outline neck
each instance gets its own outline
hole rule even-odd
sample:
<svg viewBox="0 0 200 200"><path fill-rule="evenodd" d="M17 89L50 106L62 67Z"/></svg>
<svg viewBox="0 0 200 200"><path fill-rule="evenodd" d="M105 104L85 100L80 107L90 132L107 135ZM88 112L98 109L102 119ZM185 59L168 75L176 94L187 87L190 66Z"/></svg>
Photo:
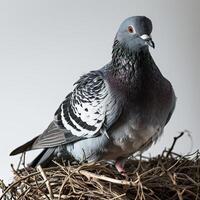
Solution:
<svg viewBox="0 0 200 200"><path fill-rule="evenodd" d="M152 74L148 74L150 73L152 69L149 69L154 66L154 62L147 47L144 48L139 51L135 52L123 47L117 40L114 42L112 54L111 69L112 76L115 77L116 81L122 86L124 85L132 88L141 84L140 82L145 79Z"/></svg>

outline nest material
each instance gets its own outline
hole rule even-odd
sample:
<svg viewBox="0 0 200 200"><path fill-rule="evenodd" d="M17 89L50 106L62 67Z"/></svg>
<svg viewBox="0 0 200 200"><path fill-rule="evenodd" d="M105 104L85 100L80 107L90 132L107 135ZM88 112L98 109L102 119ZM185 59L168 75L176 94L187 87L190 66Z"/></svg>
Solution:
<svg viewBox="0 0 200 200"><path fill-rule="evenodd" d="M3 193L0 199L11 200L19 199L26 200L38 200L47 199L51 200L58 199L109 199L124 199L147 200L200 200L200 155L199 151L189 155L182 156L172 152L172 151L177 139L183 135L179 135L177 138L176 136L170 150L164 150L161 155L154 158L150 158L140 157L140 159L132 158L129 159L126 164L127 177L126 178L119 174L114 167L104 162L89 164L85 163L80 165L76 164L72 165L55 163L56 167L47 168L43 168L40 166L34 169L24 167L21 169L16 170L13 168L14 175L15 177L13 183L7 187L1 182L2 193Z"/></svg>

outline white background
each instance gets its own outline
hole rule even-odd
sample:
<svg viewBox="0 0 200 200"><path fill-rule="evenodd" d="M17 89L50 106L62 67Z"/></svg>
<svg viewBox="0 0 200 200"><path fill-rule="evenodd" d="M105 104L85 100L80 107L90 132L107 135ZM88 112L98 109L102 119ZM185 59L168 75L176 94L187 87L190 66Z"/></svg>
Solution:
<svg viewBox="0 0 200 200"><path fill-rule="evenodd" d="M161 152L165 147L169 147L178 132L186 129L190 130L193 138L193 151L200 147L199 117L200 109L200 69L199 62L200 56L199 52L200 44L200 0L190 0L162 1L128 0L74 1L30 0L19 1L0 1L0 121L1 129L0 134L1 138L0 149L0 178L10 182L12 178L10 163L18 164L19 156L9 157L10 151L34 137L45 129L53 118L54 113L65 96L72 90L74 82L84 73L101 67L111 59L111 49L114 37L120 23L126 18L133 15L145 15L152 19L154 27L152 35L157 48L151 51L156 62L162 72L173 84L178 99L174 115L166 128L163 137L146 153L155 155ZM177 142L176 151L182 153L191 152L191 140L185 136ZM28 162L36 155L30 152L27 157Z"/></svg>

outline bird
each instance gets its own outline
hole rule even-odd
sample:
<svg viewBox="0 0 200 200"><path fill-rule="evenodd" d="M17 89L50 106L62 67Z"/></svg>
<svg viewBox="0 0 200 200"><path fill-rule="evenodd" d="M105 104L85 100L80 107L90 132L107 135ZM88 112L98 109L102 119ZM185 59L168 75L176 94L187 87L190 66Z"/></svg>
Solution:
<svg viewBox="0 0 200 200"><path fill-rule="evenodd" d="M172 116L176 103L176 98L174 90L171 83L162 74L150 53L150 48L156 48L151 35L153 27L152 22L147 16L132 16L124 20L119 27L114 39L111 57L111 61L98 69L89 72L81 76L75 84L73 89L64 99L55 113L54 118L45 131L31 140L12 151L10 156L36 149L42 149L38 156L28 165L31 167L35 167L39 165L47 167L55 159L76 160L80 162L92 162L103 161L113 162L117 170L121 174L125 172L124 166L127 159L132 155L139 152L141 153L148 149L162 134L165 126Z"/></svg>

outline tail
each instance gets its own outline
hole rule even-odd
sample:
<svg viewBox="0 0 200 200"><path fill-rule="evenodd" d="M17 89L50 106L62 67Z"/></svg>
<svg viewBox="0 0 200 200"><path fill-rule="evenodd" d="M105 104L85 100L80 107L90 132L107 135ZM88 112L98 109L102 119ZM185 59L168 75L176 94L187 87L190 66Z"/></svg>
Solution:
<svg viewBox="0 0 200 200"><path fill-rule="evenodd" d="M13 150L10 154L10 156L16 155L20 153L22 153L28 151L32 149L32 146L35 141L38 137L38 136L34 138L28 142L24 144Z"/></svg>
<svg viewBox="0 0 200 200"><path fill-rule="evenodd" d="M55 147L53 148L47 148L42 151L30 164L28 164L29 167L33 167L33 168L39 165L41 165L43 167L48 167L53 159L54 157L54 152L56 148Z"/></svg>
<svg viewBox="0 0 200 200"><path fill-rule="evenodd" d="M47 148L43 149L41 153L27 166L34 167L38 166L36 165L41 165L43 167L47 167L52 160L54 156L54 152L56 148L54 147L50 148ZM13 150L10 154L10 156L12 156L18 154L23 153L27 151L32 150L32 147L34 143L38 137L38 136L34 138L28 142L24 144Z"/></svg>

